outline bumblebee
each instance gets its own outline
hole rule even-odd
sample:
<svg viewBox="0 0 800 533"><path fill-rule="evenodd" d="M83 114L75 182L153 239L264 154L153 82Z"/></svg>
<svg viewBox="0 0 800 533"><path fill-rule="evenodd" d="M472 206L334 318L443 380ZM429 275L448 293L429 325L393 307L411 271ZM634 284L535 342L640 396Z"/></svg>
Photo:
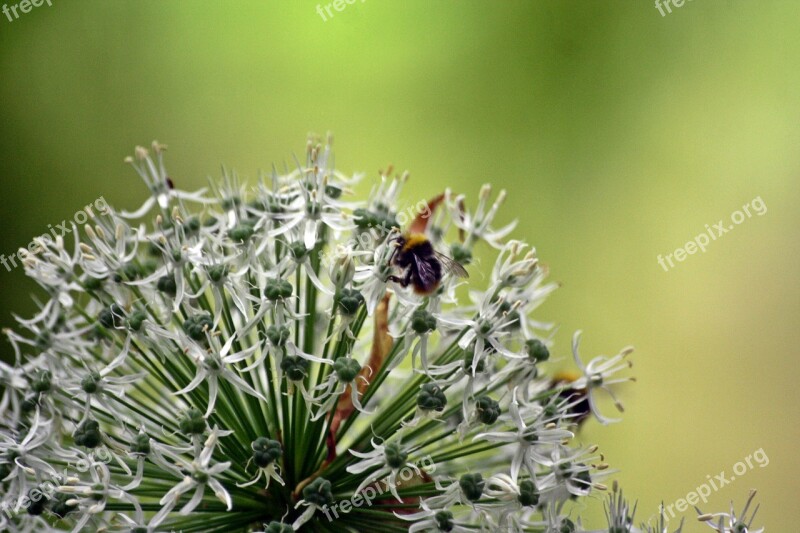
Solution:
<svg viewBox="0 0 800 533"><path fill-rule="evenodd" d="M407 233L396 238L396 247L390 259L390 263L398 267L404 271L403 276L389 276L389 280L398 283L404 287L413 286L414 292L424 295L430 294L437 289L445 273L451 273L459 277L468 278L468 273L460 263L436 251L430 241L422 233Z"/></svg>

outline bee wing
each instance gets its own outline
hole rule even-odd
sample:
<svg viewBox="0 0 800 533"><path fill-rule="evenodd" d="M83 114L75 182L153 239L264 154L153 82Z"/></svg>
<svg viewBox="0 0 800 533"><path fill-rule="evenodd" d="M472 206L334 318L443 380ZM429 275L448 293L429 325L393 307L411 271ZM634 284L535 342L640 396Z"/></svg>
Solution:
<svg viewBox="0 0 800 533"><path fill-rule="evenodd" d="M437 280L437 276L431 265L432 258L426 259L415 254L412 256L415 263L416 269L420 279L427 281L434 282Z"/></svg>
<svg viewBox="0 0 800 533"><path fill-rule="evenodd" d="M437 258L440 262L444 270L458 277L464 278L468 278L469 274L461 264L453 259L437 251L435 253Z"/></svg>

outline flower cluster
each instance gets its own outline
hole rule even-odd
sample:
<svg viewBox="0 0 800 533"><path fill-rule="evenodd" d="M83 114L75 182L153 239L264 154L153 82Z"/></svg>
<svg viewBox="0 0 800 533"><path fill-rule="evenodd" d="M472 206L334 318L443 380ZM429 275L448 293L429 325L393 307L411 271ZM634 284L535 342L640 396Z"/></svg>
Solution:
<svg viewBox="0 0 800 533"><path fill-rule="evenodd" d="M621 411L614 388L628 380L630 348L584 363L578 352L579 332L572 346L578 374L548 374L554 327L532 315L554 288L534 250L518 240L505 240L515 226L496 223L505 194L483 187L472 211L465 197L447 190L401 223L400 191L409 176L385 172L365 203L347 199L359 177L335 171L330 145L310 140L304 161L291 171L263 176L249 189L228 173L209 189L191 193L176 189L164 166L165 146L156 142L126 160L144 180L152 195L134 212L112 210L73 231L74 243L43 239L37 252L25 255L25 271L47 293L37 314L5 332L14 350L14 363L0 367L0 505L0 529L7 531L293 531L582 531L570 503L606 489L607 465L597 447L578 444L575 434L588 417L608 424L597 397L607 394ZM373 505L354 507L331 523L326 508L369 488L378 495ZM621 498L609 504L612 531L631 531L632 515ZM476 275L473 254L497 253L489 276Z"/></svg>

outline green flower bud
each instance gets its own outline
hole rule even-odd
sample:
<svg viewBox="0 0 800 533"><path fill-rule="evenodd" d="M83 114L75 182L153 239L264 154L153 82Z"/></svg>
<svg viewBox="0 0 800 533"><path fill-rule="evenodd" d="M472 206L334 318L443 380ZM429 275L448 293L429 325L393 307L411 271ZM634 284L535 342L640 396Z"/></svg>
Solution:
<svg viewBox="0 0 800 533"><path fill-rule="evenodd" d="M108 329L122 327L125 316L124 309L116 303L103 309L98 315L98 320L101 325Z"/></svg>
<svg viewBox="0 0 800 533"><path fill-rule="evenodd" d="M210 280L214 283L219 283L224 280L228 273L228 267L225 265L214 265L208 268L208 275Z"/></svg>
<svg viewBox="0 0 800 533"><path fill-rule="evenodd" d="M349 357L342 357L335 360L333 367L340 382L351 383L358 375L361 369L361 365L355 360Z"/></svg>
<svg viewBox="0 0 800 533"><path fill-rule="evenodd" d="M136 279L140 276L141 272L140 268L136 264L132 263L127 263L120 268L114 275L114 281L118 283L125 281L132 281Z"/></svg>
<svg viewBox="0 0 800 533"><path fill-rule="evenodd" d="M421 308L414 311L411 317L411 327L416 333L421 335L436 330L437 326L437 321L435 317L424 309Z"/></svg>
<svg viewBox="0 0 800 533"><path fill-rule="evenodd" d="M249 224L245 223L241 223L230 230L229 230L228 234L232 241L236 243L245 243L250 240L254 233L254 228Z"/></svg>
<svg viewBox="0 0 800 533"><path fill-rule="evenodd" d="M281 522L272 521L267 525L265 529L265 533L295 533L291 525L280 523Z"/></svg>
<svg viewBox="0 0 800 533"><path fill-rule="evenodd" d="M397 469L403 467L406 463L408 458L408 454L402 450L399 444L395 443L391 443L386 446L384 452L386 463L390 468Z"/></svg>
<svg viewBox="0 0 800 533"><path fill-rule="evenodd" d="M51 391L51 381L52 377L50 372L47 370L41 370L36 373L31 381L31 388L34 392L39 393L43 393Z"/></svg>
<svg viewBox="0 0 800 533"><path fill-rule="evenodd" d="M207 424L202 412L199 409L191 408L187 410L179 421L179 428L182 433L186 435L191 435L195 434L200 435L206 431Z"/></svg>
<svg viewBox="0 0 800 533"><path fill-rule="evenodd" d="M353 211L353 218L357 227L363 229L374 227L377 223L377 217L368 210L364 208L358 208Z"/></svg>
<svg viewBox="0 0 800 533"><path fill-rule="evenodd" d="M102 378L100 374L95 371L91 371L88 375L84 376L81 381L81 386L82 390L88 394L94 394L100 391Z"/></svg>
<svg viewBox="0 0 800 533"><path fill-rule="evenodd" d="M276 461L282 456L283 452L280 442L263 437L260 437L251 443L251 447L253 451L253 462L260 468L264 468Z"/></svg>
<svg viewBox="0 0 800 533"><path fill-rule="evenodd" d="M34 412L39 405L39 401L40 395L35 393L34 395L24 398L20 404L21 411L25 414L30 414ZM0 480L4 479L4 477L0 477Z"/></svg>
<svg viewBox="0 0 800 533"><path fill-rule="evenodd" d="M266 331L267 338L273 346L281 348L284 346L291 336L291 332L289 326L284 325L280 326L272 324L268 327Z"/></svg>
<svg viewBox="0 0 800 533"><path fill-rule="evenodd" d="M468 500L472 502L478 501L482 496L485 485L485 483L480 473L474 474L466 474L462 475L459 481L459 485L462 491Z"/></svg>
<svg viewBox="0 0 800 533"><path fill-rule="evenodd" d="M184 227L187 234L194 234L199 230L201 226L201 222L197 216L191 216L184 222Z"/></svg>
<svg viewBox="0 0 800 533"><path fill-rule="evenodd" d="M290 297L292 295L293 289L291 283L285 280L275 279L270 279L266 281L265 293L266 299L273 301Z"/></svg>
<svg viewBox="0 0 800 533"><path fill-rule="evenodd" d="M177 287L175 279L172 274L168 274L158 279L157 284L157 290L170 296L174 297L177 292Z"/></svg>
<svg viewBox="0 0 800 533"><path fill-rule="evenodd" d="M213 325L213 321L211 315L207 313L201 313L196 315L188 317L184 322L182 326L187 335L193 340L207 342L206 331L207 327L209 331Z"/></svg>
<svg viewBox="0 0 800 533"><path fill-rule="evenodd" d="M331 483L327 480L321 477L317 477L302 490L303 499L310 503L314 504L320 507L332 504L334 500L331 488Z"/></svg>
<svg viewBox="0 0 800 533"><path fill-rule="evenodd" d="M35 341L37 350L44 351L49 348L52 344L52 337L48 331L43 331L37 335Z"/></svg>
<svg viewBox="0 0 800 533"><path fill-rule="evenodd" d="M363 230L379 227L386 230L398 226L396 218L392 213L385 209L381 209L381 206L376 206L377 211L373 212L363 208L358 208L354 210L353 215L354 220L357 227Z"/></svg>
<svg viewBox="0 0 800 533"><path fill-rule="evenodd" d="M346 316L351 316L355 315L359 308L364 302L364 298L361 292L357 290L344 288L338 293L336 297L339 311Z"/></svg>
<svg viewBox="0 0 800 533"><path fill-rule="evenodd" d="M453 519L453 514L448 511L443 510L438 512L433 516L439 530L443 532L449 532L453 530L455 526Z"/></svg>
<svg viewBox="0 0 800 533"><path fill-rule="evenodd" d="M471 374L472 372L472 366L474 358L474 349L471 345L468 349L464 350L465 355L464 362L464 367L467 372ZM476 373L483 373L486 367L486 363L484 359L480 359L476 367Z"/></svg>
<svg viewBox="0 0 800 533"><path fill-rule="evenodd" d="M307 257L310 251L306 248L304 242L298 242L300 241L289 244L289 250L292 256L298 263Z"/></svg>
<svg viewBox="0 0 800 533"><path fill-rule="evenodd" d="M102 441L102 434L99 427L99 424L96 420L88 419L78 426L73 435L73 438L76 445L83 446L90 449L96 448Z"/></svg>
<svg viewBox="0 0 800 533"><path fill-rule="evenodd" d="M145 456L150 454L151 449L150 440L147 434L143 433L139 433L134 436L133 440L130 446L130 451L132 454L141 455Z"/></svg>
<svg viewBox="0 0 800 533"><path fill-rule="evenodd" d="M102 288L106 278L97 278L90 276L86 276L86 277L83 283L84 286L87 291L96 291Z"/></svg>
<svg viewBox="0 0 800 533"><path fill-rule="evenodd" d="M52 513L60 519L62 519L69 513L75 509L78 505L70 505L66 503L75 496L63 493L56 493L53 498L50 509Z"/></svg>
<svg viewBox="0 0 800 533"><path fill-rule="evenodd" d="M281 369L287 376L290 381L302 381L307 374L310 365L308 361L298 356L289 355L284 357L281 362Z"/></svg>
<svg viewBox="0 0 800 533"><path fill-rule="evenodd" d="M559 533L576 533L577 529L574 523L568 518L564 518L561 523Z"/></svg>
<svg viewBox="0 0 800 533"><path fill-rule="evenodd" d="M146 313L140 310L138 310L133 312L127 322L130 330L135 331L139 331L141 328L144 321L147 317Z"/></svg>
<svg viewBox="0 0 800 533"><path fill-rule="evenodd" d="M526 351L529 357L537 362L547 361L550 355L549 350L545 344L538 339L530 339L526 341L525 346Z"/></svg>
<svg viewBox="0 0 800 533"><path fill-rule="evenodd" d="M447 403L447 400L445 395L441 388L435 383L427 383L422 386L418 395L417 404L419 408L425 411L434 411L442 412Z"/></svg>
<svg viewBox="0 0 800 533"><path fill-rule="evenodd" d="M470 250L459 243L454 243L450 249L450 255L452 259L463 265L471 264L473 256Z"/></svg>
<svg viewBox="0 0 800 533"><path fill-rule="evenodd" d="M338 199L342 194L342 188L335 185L330 185L330 184L325 187L325 194L329 197L333 199Z"/></svg>
<svg viewBox="0 0 800 533"><path fill-rule="evenodd" d="M529 479L526 479L519 482L520 493L517 500L524 506L534 506L538 504L539 500L539 495L533 481Z"/></svg>
<svg viewBox="0 0 800 533"><path fill-rule="evenodd" d="M242 201L240 197L236 196L232 196L227 198L222 199L221 204L222 208L227 211L241 205Z"/></svg>
<svg viewBox="0 0 800 533"><path fill-rule="evenodd" d="M476 403L476 410L480 421L484 424L490 425L495 423L501 413L501 411L499 403L488 396L480 396Z"/></svg>

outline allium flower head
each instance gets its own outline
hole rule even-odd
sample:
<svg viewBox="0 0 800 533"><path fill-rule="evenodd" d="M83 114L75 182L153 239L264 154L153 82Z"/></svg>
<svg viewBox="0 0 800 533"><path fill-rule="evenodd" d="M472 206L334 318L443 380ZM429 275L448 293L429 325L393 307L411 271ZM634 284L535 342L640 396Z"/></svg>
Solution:
<svg viewBox="0 0 800 533"><path fill-rule="evenodd" d="M362 177L334 170L331 144L309 140L304 161L285 173L272 172L248 187L230 172L206 191L183 192L180 175L166 173L165 145L155 142L127 159L151 194L133 213L112 209L91 218L71 245L58 238L26 256L25 272L45 290L37 314L4 331L14 350L13 365L0 364L0 529L11 531L329 531L516 531L545 524L574 524L561 512L565 503L605 488L599 481L606 467L596 448L576 444L575 399L547 375L553 326L533 313L553 288L534 251L518 240L505 241L515 224L498 225L505 193L482 187L473 210L468 196L447 191L428 202L404 206L399 192L409 176L382 172L366 202L350 199L352 185ZM612 393L628 352L584 365L576 356L582 377L569 387L586 391L596 418L605 423L593 400L597 390ZM473 250L500 251L490 276L456 277L445 265L454 260L472 271ZM408 269L428 266L426 291L412 291ZM409 233L420 247L400 264L397 252Z"/></svg>

